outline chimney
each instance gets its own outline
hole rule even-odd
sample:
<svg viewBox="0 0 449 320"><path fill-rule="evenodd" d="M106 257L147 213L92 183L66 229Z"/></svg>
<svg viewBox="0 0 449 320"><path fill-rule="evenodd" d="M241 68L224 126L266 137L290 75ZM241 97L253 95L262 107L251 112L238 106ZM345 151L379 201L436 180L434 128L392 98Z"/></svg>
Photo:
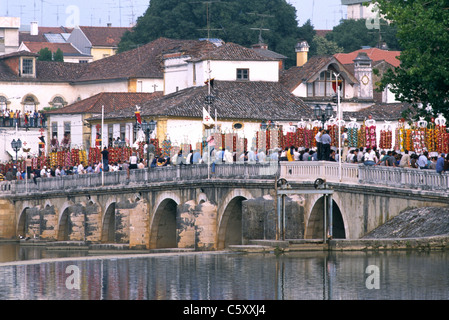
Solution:
<svg viewBox="0 0 449 320"><path fill-rule="evenodd" d="M268 45L264 43L260 43L252 45L252 48L255 49L268 50Z"/></svg>
<svg viewBox="0 0 449 320"><path fill-rule="evenodd" d="M32 36L38 35L38 23L37 21L34 21L30 22L30 35L34 35Z"/></svg>
<svg viewBox="0 0 449 320"><path fill-rule="evenodd" d="M308 59L308 56L309 46L306 40L300 42L296 45L295 50L297 54L297 66L300 67L307 63Z"/></svg>

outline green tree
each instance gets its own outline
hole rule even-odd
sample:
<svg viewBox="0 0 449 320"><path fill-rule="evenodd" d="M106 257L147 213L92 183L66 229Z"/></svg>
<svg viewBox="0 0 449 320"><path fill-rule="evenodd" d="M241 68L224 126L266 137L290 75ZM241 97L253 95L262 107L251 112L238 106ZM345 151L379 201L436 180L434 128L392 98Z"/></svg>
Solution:
<svg viewBox="0 0 449 320"><path fill-rule="evenodd" d="M341 20L340 24L334 27L332 31L326 35L326 39L334 42L340 47L344 48L344 52L347 53L361 49L364 46L375 47L379 45L379 34L390 50L398 50L398 43L396 37L396 29L388 24L385 20L380 20L379 25L379 29L371 29L367 27L367 21L363 19L356 20L350 19L348 20Z"/></svg>
<svg viewBox="0 0 449 320"><path fill-rule="evenodd" d="M46 47L42 49L38 52L39 55L38 60L41 61L52 61L53 55L49 48L47 47Z"/></svg>
<svg viewBox="0 0 449 320"><path fill-rule="evenodd" d="M305 39L311 42L313 38L313 26L309 23L300 28L297 20L296 9L285 0L224 0L210 3L179 0L152 0L144 15L138 18L136 25L131 32L126 32L122 38L117 51L122 52L162 37L177 39L195 39L208 37L208 30L211 38L220 38L227 42L233 42L248 47L258 42L260 35L268 45L269 49L280 53L290 58L286 63L287 67L295 62L295 46L299 39Z"/></svg>
<svg viewBox="0 0 449 320"><path fill-rule="evenodd" d="M53 61L57 61L62 62L64 61L64 58L62 50L59 48L58 48L53 57Z"/></svg>
<svg viewBox="0 0 449 320"><path fill-rule="evenodd" d="M432 1L424 0L403 1L399 0L378 0L379 11L397 28L397 37L402 49L400 57L401 65L385 74L381 81L380 90L384 89L388 84L399 101L410 103L417 115L431 117L441 113L449 119L449 5L447 0L436 0ZM432 107L431 111L426 107Z"/></svg>
<svg viewBox="0 0 449 320"><path fill-rule="evenodd" d="M345 50L343 48L338 46L335 42L327 40L325 37L317 36L316 35L313 39L313 46L315 51L314 54L319 55L333 55L337 53L341 53Z"/></svg>

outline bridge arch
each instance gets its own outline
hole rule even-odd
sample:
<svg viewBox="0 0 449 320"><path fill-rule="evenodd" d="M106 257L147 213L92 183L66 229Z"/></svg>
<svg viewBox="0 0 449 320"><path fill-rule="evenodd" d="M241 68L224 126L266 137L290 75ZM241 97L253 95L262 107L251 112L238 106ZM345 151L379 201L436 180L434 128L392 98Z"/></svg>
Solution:
<svg viewBox="0 0 449 320"><path fill-rule="evenodd" d="M177 195L173 194L170 196L163 196L158 199L153 209L153 215L150 226L150 242L149 247L153 249L156 248L177 248L177 208L180 203L180 199Z"/></svg>
<svg viewBox="0 0 449 320"><path fill-rule="evenodd" d="M116 203L115 201L113 202L109 202L107 206L105 209L102 219L101 240L102 243L115 243L116 241L115 232L116 234L116 226L115 228L116 223L115 219L116 215L115 216L116 210Z"/></svg>
<svg viewBox="0 0 449 320"><path fill-rule="evenodd" d="M246 200L255 198L248 190L240 189L235 189L228 193L218 211L218 228L216 245L218 249L223 249L230 245L238 244L242 244L242 202Z"/></svg>
<svg viewBox="0 0 449 320"><path fill-rule="evenodd" d="M317 199L312 208L307 222L305 233L305 239L322 239L324 235L324 212L325 198L326 197L322 196ZM335 197L332 197L332 219L333 239L345 239L347 235L346 224L341 211L340 207L336 201ZM329 223L329 217L327 217L327 223Z"/></svg>
<svg viewBox="0 0 449 320"><path fill-rule="evenodd" d="M69 208L69 207L74 204L66 203L62 206L62 207L59 214L58 219L57 241L66 241L70 240L70 236L71 224ZM46 203L45 207L49 207L51 205L47 204Z"/></svg>
<svg viewBox="0 0 449 320"><path fill-rule="evenodd" d="M27 233L27 210L31 207L27 204L23 206L21 211L19 215L17 220L16 235L19 236L23 236L25 237Z"/></svg>

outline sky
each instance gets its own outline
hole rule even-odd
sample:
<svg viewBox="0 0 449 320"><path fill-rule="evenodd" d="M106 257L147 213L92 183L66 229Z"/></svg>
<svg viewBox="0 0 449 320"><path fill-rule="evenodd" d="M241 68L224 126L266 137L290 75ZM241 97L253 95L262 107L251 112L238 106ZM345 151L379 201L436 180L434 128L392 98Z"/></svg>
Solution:
<svg viewBox="0 0 449 320"><path fill-rule="evenodd" d="M117 27L121 26L125 27L129 26L136 21L138 17L143 15L149 4L149 0L0 0L0 16L21 17L21 25L29 25L31 21L38 21L39 26L62 26L73 27L74 25L95 26L105 26L109 23ZM309 18L316 29L330 29L339 24L340 19L346 16L346 7L341 5L341 0L285 0L297 9L297 16L299 25L303 25Z"/></svg>

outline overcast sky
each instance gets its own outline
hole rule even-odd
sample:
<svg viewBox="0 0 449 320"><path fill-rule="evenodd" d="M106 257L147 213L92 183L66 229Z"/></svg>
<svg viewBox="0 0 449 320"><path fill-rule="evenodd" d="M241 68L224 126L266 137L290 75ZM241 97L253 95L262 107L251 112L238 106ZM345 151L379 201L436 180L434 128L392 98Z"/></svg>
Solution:
<svg viewBox="0 0 449 320"><path fill-rule="evenodd" d="M21 23L25 25L29 25L30 21L38 21L40 26L57 26L61 25L68 26L75 24L90 26L106 26L108 22L115 26L128 26L144 13L149 4L149 0L0 0L0 16L10 16L21 17ZM304 24L309 18L316 29L331 29L338 24L340 19L346 16L346 7L341 5L341 0L288 0L286 1L296 7L299 25Z"/></svg>

